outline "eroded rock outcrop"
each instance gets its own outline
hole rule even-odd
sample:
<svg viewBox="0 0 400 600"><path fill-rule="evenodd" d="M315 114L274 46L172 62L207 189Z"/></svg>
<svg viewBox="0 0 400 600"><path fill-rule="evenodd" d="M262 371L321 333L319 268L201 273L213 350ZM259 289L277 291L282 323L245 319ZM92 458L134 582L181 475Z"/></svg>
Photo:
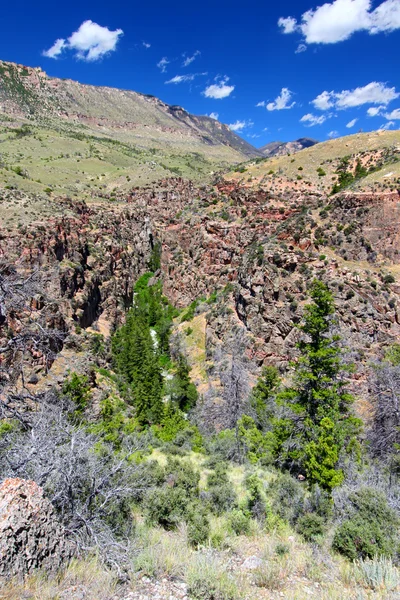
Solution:
<svg viewBox="0 0 400 600"><path fill-rule="evenodd" d="M0 487L0 575L4 576L29 574L36 569L41 568L47 571L59 568L64 563L73 556L73 546L67 538L63 527L57 519L53 506L43 495L43 491L35 482L21 479L16 478L5 480Z"/></svg>

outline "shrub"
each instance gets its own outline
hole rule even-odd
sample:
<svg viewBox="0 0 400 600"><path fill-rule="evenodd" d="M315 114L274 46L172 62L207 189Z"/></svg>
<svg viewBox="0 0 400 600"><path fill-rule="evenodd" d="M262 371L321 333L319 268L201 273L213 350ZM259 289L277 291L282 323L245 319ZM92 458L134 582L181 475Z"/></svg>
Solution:
<svg viewBox="0 0 400 600"><path fill-rule="evenodd" d="M398 569L393 564L391 559L381 556L373 559L359 560L355 562L354 569L355 579L360 583L369 588L382 590L384 588L389 591L396 589L400 583L400 574Z"/></svg>
<svg viewBox="0 0 400 600"><path fill-rule="evenodd" d="M211 510L218 515L232 508L236 501L236 495L232 485L229 480L227 474L226 467L223 463L219 463L215 468L215 471L209 475L207 479L208 495Z"/></svg>
<svg viewBox="0 0 400 600"><path fill-rule="evenodd" d="M300 535L307 541L314 541L320 536L324 533L324 519L320 516L314 513L306 513L298 519L297 526L297 530Z"/></svg>
<svg viewBox="0 0 400 600"><path fill-rule="evenodd" d="M383 280L385 284L390 284L395 283L395 279L393 275L389 274L384 276Z"/></svg>
<svg viewBox="0 0 400 600"><path fill-rule="evenodd" d="M392 557L397 549L399 520L394 510L390 508L383 493L369 488L362 488L349 496L350 506L348 510L348 518L336 529L332 545L335 550L352 560L359 558L371 558L382 555Z"/></svg>
<svg viewBox="0 0 400 600"><path fill-rule="evenodd" d="M198 554L194 559L189 566L186 579L188 587L188 594L196 600L238 600L240 597L239 591L235 582L222 563L215 557L209 554Z"/></svg>
<svg viewBox="0 0 400 600"><path fill-rule="evenodd" d="M244 514L242 510L237 509L233 510L229 516L229 523L231 528L236 535L247 535L250 530L250 520L248 516Z"/></svg>
<svg viewBox="0 0 400 600"><path fill-rule="evenodd" d="M288 474L282 474L277 477L270 485L268 489L269 496L272 498L272 509L279 517L291 524L295 523L303 510L304 500L304 492L301 483Z"/></svg>
<svg viewBox="0 0 400 600"><path fill-rule="evenodd" d="M174 529L179 523L183 521L186 515L188 504L190 500L185 490L179 487L166 487L152 490L148 495L146 500L147 520L149 524L158 524L167 529Z"/></svg>
<svg viewBox="0 0 400 600"><path fill-rule="evenodd" d="M254 517L260 520L264 520L267 515L267 503L265 494L263 488L262 482L256 474L252 474L247 477L245 481L248 492L248 499L247 501L249 510Z"/></svg>
<svg viewBox="0 0 400 600"><path fill-rule="evenodd" d="M210 524L206 512L202 507L199 502L196 502L191 504L188 510L187 523L187 534L189 545L196 547L205 544L210 535Z"/></svg>
<svg viewBox="0 0 400 600"><path fill-rule="evenodd" d="M272 562L268 561L254 570L254 580L255 584L259 587L266 588L270 590L275 590L280 588L283 584L284 575L282 571L282 567L276 562Z"/></svg>

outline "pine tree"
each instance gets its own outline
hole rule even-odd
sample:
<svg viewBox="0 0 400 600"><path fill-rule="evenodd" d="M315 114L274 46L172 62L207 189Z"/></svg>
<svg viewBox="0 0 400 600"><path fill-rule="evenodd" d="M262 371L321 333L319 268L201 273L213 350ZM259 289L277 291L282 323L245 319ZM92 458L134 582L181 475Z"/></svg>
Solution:
<svg viewBox="0 0 400 600"><path fill-rule="evenodd" d="M342 481L343 473L338 464L342 452L351 448L362 423L353 417L350 411L353 398L346 390L345 385L346 368L342 361L338 335L330 334L334 311L334 301L331 293L323 282L315 280L310 291L313 303L305 307L304 323L299 327L305 336L299 343L300 356L296 364L293 385L277 396L277 404L281 406L281 416L274 419L272 445L277 464L294 472L305 474L311 485L317 483L324 489L330 491Z"/></svg>
<svg viewBox="0 0 400 600"><path fill-rule="evenodd" d="M273 415L273 398L280 381L277 368L276 367L270 366L265 366L257 383L252 390L250 402L257 426L262 430Z"/></svg>

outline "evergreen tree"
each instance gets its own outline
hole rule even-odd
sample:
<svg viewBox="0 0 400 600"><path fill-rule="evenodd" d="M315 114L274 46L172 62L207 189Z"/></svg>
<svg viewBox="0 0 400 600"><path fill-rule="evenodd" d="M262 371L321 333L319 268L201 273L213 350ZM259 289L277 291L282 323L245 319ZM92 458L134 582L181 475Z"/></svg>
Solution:
<svg viewBox="0 0 400 600"><path fill-rule="evenodd" d="M299 343L300 356L296 364L293 385L278 395L277 404L281 406L281 415L273 421L272 448L277 464L292 471L305 474L310 484L318 483L320 487L329 491L342 482L343 473L338 464L342 451L350 450L360 429L361 422L352 416L350 410L353 398L345 389L345 376L346 368L342 363L339 336L330 334L334 304L332 295L325 284L315 279L311 289L312 304L305 307L304 323L299 327L305 336Z"/></svg>
<svg viewBox="0 0 400 600"><path fill-rule="evenodd" d="M187 412L195 406L198 397L197 390L194 384L191 382L189 374L191 369L190 368L185 357L181 354L178 359L175 377L175 381L176 383L173 390L173 398L183 412Z"/></svg>
<svg viewBox="0 0 400 600"><path fill-rule="evenodd" d="M261 375L257 383L254 387L251 394L250 404L255 417L255 422L259 428L264 429L266 425L273 415L273 397L280 382L280 379L276 367L271 366L267 366L262 369Z"/></svg>

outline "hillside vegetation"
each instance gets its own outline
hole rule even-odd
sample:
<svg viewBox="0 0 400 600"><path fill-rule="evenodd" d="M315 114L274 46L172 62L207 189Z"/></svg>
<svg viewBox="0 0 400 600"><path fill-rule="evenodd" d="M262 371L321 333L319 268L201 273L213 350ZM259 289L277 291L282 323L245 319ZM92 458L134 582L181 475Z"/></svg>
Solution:
<svg viewBox="0 0 400 600"><path fill-rule="evenodd" d="M208 180L214 173L248 157L261 155L258 151L235 134L225 125L205 116L193 116L180 107L167 105L156 98L135 92L79 84L73 81L50 78L43 71L0 61L0 185L32 192L42 192L84 197L111 195L116 190L127 190L134 185L142 185L173 175L180 175L199 180Z"/></svg>
<svg viewBox="0 0 400 600"><path fill-rule="evenodd" d="M354 175L358 161L363 168L362 176L354 181L348 181L347 187L354 189L395 189L400 183L400 135L398 131L377 131L368 133L361 133L327 141L302 150L293 155L287 152L285 156L279 156L247 162L225 175L226 179L238 181L247 186L263 186L279 193L286 190L317 191L329 195L339 181L344 162L346 163L345 170Z"/></svg>
<svg viewBox="0 0 400 600"><path fill-rule="evenodd" d="M360 134L315 145L290 156L263 158L215 120L194 116L146 95L48 78L41 70L0 62L0 211L0 506L8 478L37 482L26 489L39 489L74 556L53 571L41 569L46 533L37 543L34 564L19 527L13 555L25 552L24 568L16 572L3 550L0 596L6 600L149 600L306 600L398 600L400 592L400 320L399 132ZM0 520L11 537L14 524L12 506ZM18 499L35 508L33 497Z"/></svg>

